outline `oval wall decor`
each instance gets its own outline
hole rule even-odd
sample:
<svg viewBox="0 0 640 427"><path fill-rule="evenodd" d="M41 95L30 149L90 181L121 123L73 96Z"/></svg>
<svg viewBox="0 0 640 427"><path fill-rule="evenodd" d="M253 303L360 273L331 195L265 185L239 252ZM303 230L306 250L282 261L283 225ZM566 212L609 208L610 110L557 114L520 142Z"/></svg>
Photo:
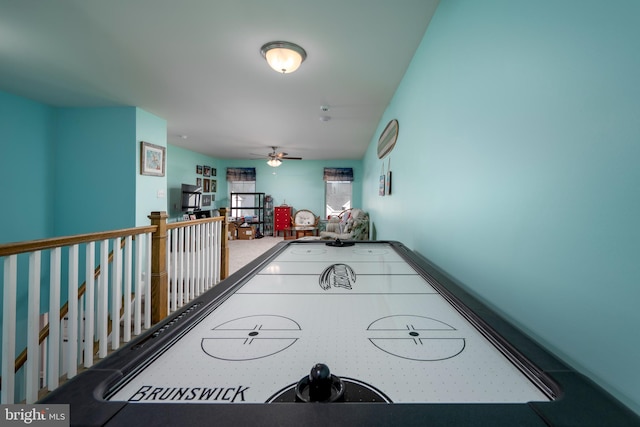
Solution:
<svg viewBox="0 0 640 427"><path fill-rule="evenodd" d="M388 154L389 154L394 147L397 139L399 127L398 120L394 119L389 122L380 136L377 147L378 158L382 159Z"/></svg>

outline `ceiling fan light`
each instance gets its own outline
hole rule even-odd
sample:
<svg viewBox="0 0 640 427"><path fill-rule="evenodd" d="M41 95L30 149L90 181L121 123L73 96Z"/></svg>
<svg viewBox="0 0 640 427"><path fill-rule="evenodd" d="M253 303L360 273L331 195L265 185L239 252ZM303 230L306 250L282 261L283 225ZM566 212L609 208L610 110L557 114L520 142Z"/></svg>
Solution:
<svg viewBox="0 0 640 427"><path fill-rule="evenodd" d="M262 46L261 52L272 69L283 74L291 73L297 70L301 64L306 58L306 52L302 47L289 42L277 41L275 42L269 42Z"/></svg>
<svg viewBox="0 0 640 427"><path fill-rule="evenodd" d="M280 166L282 162L278 159L276 158L272 158L267 161L267 164L272 167L276 167Z"/></svg>

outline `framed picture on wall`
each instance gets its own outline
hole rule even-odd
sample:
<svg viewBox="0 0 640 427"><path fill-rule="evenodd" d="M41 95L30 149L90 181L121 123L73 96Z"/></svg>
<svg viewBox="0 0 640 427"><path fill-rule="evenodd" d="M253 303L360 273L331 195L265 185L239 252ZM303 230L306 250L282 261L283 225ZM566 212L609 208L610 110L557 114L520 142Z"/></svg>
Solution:
<svg viewBox="0 0 640 427"><path fill-rule="evenodd" d="M202 175L203 171L203 166L201 165L197 165L196 168L196 173L200 175Z"/></svg>
<svg viewBox="0 0 640 427"><path fill-rule="evenodd" d="M211 182L211 186L210 191L213 193L217 192L217 180L212 179Z"/></svg>
<svg viewBox="0 0 640 427"><path fill-rule="evenodd" d="M210 180L208 179L204 179L203 182L203 192L206 193L210 192Z"/></svg>
<svg viewBox="0 0 640 427"><path fill-rule="evenodd" d="M153 144L141 140L140 167L140 174L144 175L161 176L165 176L165 147Z"/></svg>
<svg viewBox="0 0 640 427"><path fill-rule="evenodd" d="M211 168L208 166L203 166L203 176L205 177L209 177L211 173Z"/></svg>
<svg viewBox="0 0 640 427"><path fill-rule="evenodd" d="M211 168L211 176L217 176L217 172L216 168Z"/></svg>
<svg viewBox="0 0 640 427"><path fill-rule="evenodd" d="M201 187L202 187L202 178L197 178L196 181L196 186Z"/></svg>
<svg viewBox="0 0 640 427"><path fill-rule="evenodd" d="M211 195L203 195L202 198L202 206L210 206L212 200Z"/></svg>

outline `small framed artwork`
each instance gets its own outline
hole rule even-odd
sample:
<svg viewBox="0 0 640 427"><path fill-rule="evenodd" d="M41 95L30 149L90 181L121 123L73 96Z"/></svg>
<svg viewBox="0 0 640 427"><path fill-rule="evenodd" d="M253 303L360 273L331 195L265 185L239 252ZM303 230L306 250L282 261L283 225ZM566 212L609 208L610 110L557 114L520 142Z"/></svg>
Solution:
<svg viewBox="0 0 640 427"><path fill-rule="evenodd" d="M208 177L211 176L211 168L208 166L203 166L203 175L204 177Z"/></svg>
<svg viewBox="0 0 640 427"><path fill-rule="evenodd" d="M210 192L210 180L208 179L204 179L203 182L203 192L206 193Z"/></svg>
<svg viewBox="0 0 640 427"><path fill-rule="evenodd" d="M202 198L202 205L205 206L210 206L211 204L211 195L203 195Z"/></svg>
<svg viewBox="0 0 640 427"><path fill-rule="evenodd" d="M202 187L202 178L197 178L196 181L196 186L198 187Z"/></svg>
<svg viewBox="0 0 640 427"><path fill-rule="evenodd" d="M386 192L385 190L386 195L391 195L392 185L392 172L390 166L390 159L389 157L388 164L386 178Z"/></svg>
<svg viewBox="0 0 640 427"><path fill-rule="evenodd" d="M201 165L196 165L196 173L200 175L202 175L203 171L203 166Z"/></svg>
<svg viewBox="0 0 640 427"><path fill-rule="evenodd" d="M379 196L385 196L386 184L386 177L384 169L384 164L383 162L381 173L379 179Z"/></svg>
<svg viewBox="0 0 640 427"><path fill-rule="evenodd" d="M212 194L211 196L211 200L212 202L215 201L215 194Z"/></svg>
<svg viewBox="0 0 640 427"><path fill-rule="evenodd" d="M194 214L190 214L189 217L190 220L194 220L196 219L196 215Z"/></svg>
<svg viewBox="0 0 640 427"><path fill-rule="evenodd" d="M212 166L211 171L211 176L217 176L217 172L216 168L213 168Z"/></svg>
<svg viewBox="0 0 640 427"><path fill-rule="evenodd" d="M211 183L210 191L213 193L217 192L217 180L213 179L212 178Z"/></svg>
<svg viewBox="0 0 640 427"><path fill-rule="evenodd" d="M161 176L165 176L165 152L166 148L161 146L142 141L141 142L140 165L140 174L144 175Z"/></svg>
<svg viewBox="0 0 640 427"><path fill-rule="evenodd" d="M392 186L391 181L392 183L392 173L390 170L387 172L386 179L386 184L385 182L386 188L386 192L385 190L386 195L391 195Z"/></svg>

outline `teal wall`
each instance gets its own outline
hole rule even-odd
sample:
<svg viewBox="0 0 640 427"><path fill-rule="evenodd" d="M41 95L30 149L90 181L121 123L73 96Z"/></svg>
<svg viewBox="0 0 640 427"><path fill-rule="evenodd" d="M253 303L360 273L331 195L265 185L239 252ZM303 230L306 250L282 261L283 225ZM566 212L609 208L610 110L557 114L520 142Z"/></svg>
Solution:
<svg viewBox="0 0 640 427"><path fill-rule="evenodd" d="M94 108L55 108L0 91L0 193L5 202L0 213L0 244L124 228L150 224L147 215L152 210L166 210L166 197L158 198L156 188L166 189L166 178L145 176L139 180L139 162L140 138L158 145L166 145L166 121L134 107ZM17 353L24 348L26 322L28 265L26 256L22 255L18 257L17 324ZM41 311L48 311L49 258L46 250L42 257L41 278ZM62 280L62 305L66 300L66 271L63 267ZM144 212L144 218L137 223L136 212ZM4 263L0 263L0 278L3 273ZM2 295L0 291L0 311L2 306ZM152 198L144 197L151 192Z"/></svg>
<svg viewBox="0 0 640 427"><path fill-rule="evenodd" d="M365 157L364 206L371 211L379 239L398 239L431 260L574 367L582 371L640 413L640 343L638 339L640 288L640 191L640 108L639 1L614 1L442 0L408 71L378 126L377 136L391 118L400 120L399 141L390 155L395 187L391 196L379 198L377 191L381 162L376 155L376 141L372 141Z"/></svg>
<svg viewBox="0 0 640 427"><path fill-rule="evenodd" d="M51 190L56 198L52 211L55 219L53 234L59 236L86 233L130 227L134 226L135 188L135 175L136 169L133 160L135 156L136 109L132 107L112 108L56 108L56 132L55 153L51 160L55 168L55 181Z"/></svg>
<svg viewBox="0 0 640 427"><path fill-rule="evenodd" d="M51 190L54 180L54 167L50 160L54 152L54 136L55 112L52 108L30 100L6 93L0 91L0 196L3 201L0 211L0 244L42 238L51 234L54 226L53 215L47 214L56 200ZM27 310L27 285L25 281L17 290L17 320L16 325L19 330L26 328ZM28 277L28 257L22 254L18 259L18 270L22 276ZM25 334L19 334L17 338L18 353L26 346ZM0 278L4 277L4 262L0 262ZM0 292L0 314L3 308L3 292ZM48 265L43 265L42 270L44 275L48 274ZM2 336L2 320L0 316L0 340Z"/></svg>
<svg viewBox="0 0 640 427"><path fill-rule="evenodd" d="M215 179L217 183L216 199L211 206L203 209L208 210L218 209L221 205L219 199L224 197L226 193L226 182L225 175L226 171L221 160L217 159L176 146L169 144L167 149L168 154L167 181L168 213L171 221L181 218L183 214L181 207L181 185L184 184L196 185L196 178L206 178L196 173L196 165L206 165L216 169L218 175L207 178L210 179Z"/></svg>
<svg viewBox="0 0 640 427"><path fill-rule="evenodd" d="M265 160L225 160L226 167L256 167L256 191L272 195L275 207L284 203L296 209L307 209L324 218L324 189L323 172L325 167L352 167L354 171L353 194L353 207L362 207L362 193L363 173L362 160L304 160L300 161L286 160L278 168L273 168L267 165ZM219 196L226 198L220 202L226 206L230 206L227 194ZM224 180L226 173L226 168L222 172Z"/></svg>
<svg viewBox="0 0 640 427"><path fill-rule="evenodd" d="M54 168L50 160L54 152L53 139L54 117L54 109L33 101L6 93L0 91L0 193L3 202L0 211L0 243L4 243L41 238L50 234L53 227L53 215L43 215L54 204L54 196L50 189L54 179Z"/></svg>
<svg viewBox="0 0 640 427"><path fill-rule="evenodd" d="M278 168L269 167L264 160L246 160L218 159L193 152L189 150L168 144L168 169L167 192L169 199L169 220L174 221L182 216L180 197L180 187L182 183L195 185L197 177L204 178L195 172L196 165L207 165L217 169L217 176L209 178L217 180L216 200L209 209L218 209L222 207L230 207L228 188L226 178L227 167L256 167L256 191L272 195L276 206L285 203L297 209L308 209L320 216L324 216L324 188L323 173L324 167L350 167L354 168L353 201L355 207L362 205L362 189L363 175L362 160L336 160L318 161L314 160L286 161Z"/></svg>
<svg viewBox="0 0 640 427"><path fill-rule="evenodd" d="M135 187L127 206L135 206L135 226L144 226L150 224L149 213L155 211L168 211L167 176L168 153L165 149L165 176L140 175L140 168L141 140L165 148L167 144L167 124L165 120L136 107L135 112L135 137L128 140L125 146L127 155L123 160L126 164L128 182L135 181Z"/></svg>

